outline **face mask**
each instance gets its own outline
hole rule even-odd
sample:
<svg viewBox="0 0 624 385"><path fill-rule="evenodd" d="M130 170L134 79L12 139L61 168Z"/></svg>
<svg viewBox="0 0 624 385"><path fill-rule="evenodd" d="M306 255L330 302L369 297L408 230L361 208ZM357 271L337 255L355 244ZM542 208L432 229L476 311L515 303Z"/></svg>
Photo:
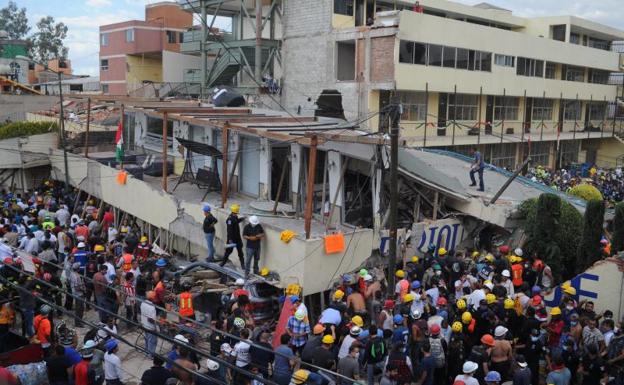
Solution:
<svg viewBox="0 0 624 385"><path fill-rule="evenodd" d="M534 342L535 342L539 340L539 336L531 336L531 341Z"/></svg>
<svg viewBox="0 0 624 385"><path fill-rule="evenodd" d="M439 276L443 273L439 270L438 270L434 273L438 276Z"/></svg>
<svg viewBox="0 0 624 385"><path fill-rule="evenodd" d="M576 326L578 323L578 321L572 321L570 322L571 326Z"/></svg>
<svg viewBox="0 0 624 385"><path fill-rule="evenodd" d="M574 308L574 306L572 305L567 305L566 308L568 310L573 310Z"/></svg>

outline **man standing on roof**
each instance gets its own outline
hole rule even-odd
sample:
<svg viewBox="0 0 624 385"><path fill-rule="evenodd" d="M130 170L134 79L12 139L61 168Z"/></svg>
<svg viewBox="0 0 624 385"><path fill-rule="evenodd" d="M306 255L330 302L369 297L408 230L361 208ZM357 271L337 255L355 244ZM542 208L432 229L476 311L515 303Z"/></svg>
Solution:
<svg viewBox="0 0 624 385"><path fill-rule="evenodd" d="M473 147L471 152L474 157L473 163L471 165L471 169L469 174L470 176L471 182L470 186L476 186L476 181L474 175L477 172L479 176L479 187L478 191L484 192L484 185L483 176L485 165L481 154L476 147Z"/></svg>
<svg viewBox="0 0 624 385"><path fill-rule="evenodd" d="M243 230L243 236L246 240L246 251L247 255L244 266L245 274L247 277L251 268L252 257L253 259L253 268L254 274L259 274L259 263L261 248L261 241L265 234L263 228L260 224L258 217L256 215L252 215L249 219L249 224L246 225Z"/></svg>
<svg viewBox="0 0 624 385"><path fill-rule="evenodd" d="M203 207L204 218L203 225L203 232L204 232L207 245L207 255L206 262L213 262L214 260L215 248L214 250L215 225L218 221L212 214L210 205L206 204Z"/></svg>
<svg viewBox="0 0 624 385"><path fill-rule="evenodd" d="M243 221L244 217L239 217L240 207L237 203L230 206L231 213L226 220L226 232L227 236L226 249L223 259L219 265L224 266L228 261L231 253L235 247L238 254L240 265L243 269L245 265L242 240L240 230L240 223Z"/></svg>

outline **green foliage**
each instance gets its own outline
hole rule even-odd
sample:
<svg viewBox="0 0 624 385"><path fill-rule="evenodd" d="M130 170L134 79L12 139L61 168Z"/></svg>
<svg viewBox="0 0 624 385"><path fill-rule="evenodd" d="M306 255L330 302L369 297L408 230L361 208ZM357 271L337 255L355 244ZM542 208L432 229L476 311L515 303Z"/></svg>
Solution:
<svg viewBox="0 0 624 385"><path fill-rule="evenodd" d="M570 189L569 194L578 197L587 201L594 200L603 200L603 197L601 193L597 188L592 185L588 184L580 184Z"/></svg>
<svg viewBox="0 0 624 385"><path fill-rule="evenodd" d="M5 139L26 136L41 134L58 131L58 124L55 122L35 122L23 121L21 122L14 122L0 125L0 140Z"/></svg>
<svg viewBox="0 0 624 385"><path fill-rule="evenodd" d="M10 39L22 39L26 36L30 29L28 23L28 19L26 15L26 9L24 8L18 9L17 4L13 1L9 1L7 6L1 9L0 10L0 30L3 30L7 32Z"/></svg>
<svg viewBox="0 0 624 385"><path fill-rule="evenodd" d="M61 58L66 58L69 50L64 46L63 41L67 36L68 28L63 22L56 23L54 18L50 16L47 16L40 19L40 20L36 25L38 30L32 37L33 46L32 49L34 59L40 62L45 63L52 59Z"/></svg>
<svg viewBox="0 0 624 385"><path fill-rule="evenodd" d="M619 202L615 207L615 214L613 224L614 230L613 228L612 251L613 254L624 250L624 202Z"/></svg>
<svg viewBox="0 0 624 385"><path fill-rule="evenodd" d="M534 204L534 209L531 208L532 204L527 202L524 206L524 211L531 209L535 214L527 214L527 219L525 223L528 229L527 233L528 239L526 247L530 253L535 253L550 266L556 278L560 278L564 274L563 269L563 262L561 256L561 248L557 241L558 232L559 232L562 207L562 201L558 195L547 193L543 193Z"/></svg>
<svg viewBox="0 0 624 385"><path fill-rule="evenodd" d="M589 200L587 204L584 218L583 233L577 256L577 265L579 269L584 270L590 266L595 262L601 259L602 255L600 242L603 232L603 227L605 208L604 201L600 200Z"/></svg>

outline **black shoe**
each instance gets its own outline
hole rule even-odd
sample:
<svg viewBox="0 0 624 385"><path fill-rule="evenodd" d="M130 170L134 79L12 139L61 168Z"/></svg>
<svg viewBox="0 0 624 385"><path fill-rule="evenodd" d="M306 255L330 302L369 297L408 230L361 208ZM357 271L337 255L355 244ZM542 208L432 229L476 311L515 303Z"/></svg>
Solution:
<svg viewBox="0 0 624 385"><path fill-rule="evenodd" d="M482 192L484 192L484 189L477 189L477 191Z"/></svg>
<svg viewBox="0 0 624 385"><path fill-rule="evenodd" d="M475 184L477 183L472 183L468 185L472 187L477 185Z"/></svg>

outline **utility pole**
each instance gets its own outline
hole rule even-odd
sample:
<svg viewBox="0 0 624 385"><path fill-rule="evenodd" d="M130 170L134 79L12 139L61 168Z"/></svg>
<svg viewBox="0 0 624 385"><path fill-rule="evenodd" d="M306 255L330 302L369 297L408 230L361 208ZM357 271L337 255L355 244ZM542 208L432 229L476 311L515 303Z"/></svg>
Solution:
<svg viewBox="0 0 624 385"><path fill-rule="evenodd" d="M201 32L202 40L200 41L201 63L201 82L200 97L200 101L204 99L207 85L207 64L206 41L209 33L207 25L206 13L206 5L204 0L200 0L201 14Z"/></svg>
<svg viewBox="0 0 624 385"><path fill-rule="evenodd" d="M388 269L388 293L391 297L394 293L395 285L395 276L397 252L397 223L398 179L398 151L399 125L401 113L401 107L399 98L395 96L392 100L393 107L392 111L390 132L391 146L390 179L390 224L389 235L390 237Z"/></svg>
<svg viewBox="0 0 624 385"><path fill-rule="evenodd" d="M67 147L65 127L64 120L64 108L63 104L62 83L62 73L60 70L57 72L59 87L60 109L60 121L61 137L61 141L63 149L64 164L65 174L65 190L67 194L71 189L69 181L68 159L67 154Z"/></svg>

